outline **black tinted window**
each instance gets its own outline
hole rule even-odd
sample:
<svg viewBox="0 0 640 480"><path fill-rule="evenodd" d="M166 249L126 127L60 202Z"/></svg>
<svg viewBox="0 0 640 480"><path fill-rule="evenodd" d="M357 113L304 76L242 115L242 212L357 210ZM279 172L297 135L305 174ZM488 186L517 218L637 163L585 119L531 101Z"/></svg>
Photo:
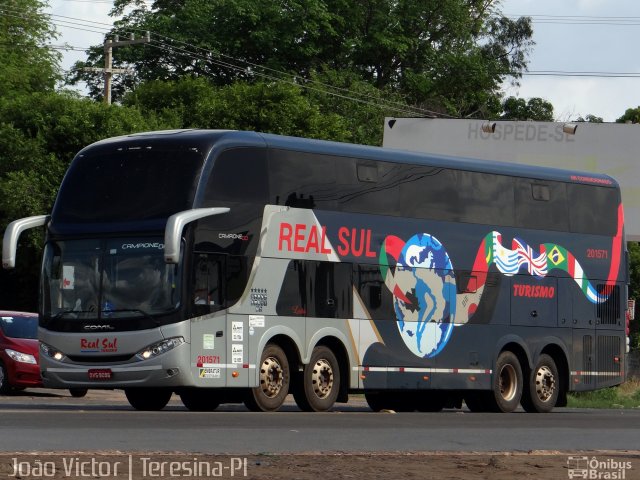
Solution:
<svg viewBox="0 0 640 480"><path fill-rule="evenodd" d="M306 296L305 279L302 261L295 260L289 262L282 284L276 305L276 311L278 315L287 316L304 316L306 313Z"/></svg>
<svg viewBox="0 0 640 480"><path fill-rule="evenodd" d="M397 176L400 165L384 162L377 162L347 158L336 158L337 194L338 209L345 212L366 213L381 215L399 215L399 188Z"/></svg>
<svg viewBox="0 0 640 480"><path fill-rule="evenodd" d="M514 181L512 177L477 172L461 171L456 171L458 198L458 207L460 211L459 220L464 222L512 226L514 221Z"/></svg>
<svg viewBox="0 0 640 480"><path fill-rule="evenodd" d="M567 231L569 227L569 217L566 187L565 183L546 181L541 181L526 179L517 179L516 184L516 226L525 228Z"/></svg>
<svg viewBox="0 0 640 480"><path fill-rule="evenodd" d="M205 196L206 203L210 205L220 202L226 205L230 202L265 204L268 196L267 168L266 163L266 154L264 149L250 148L238 148L222 152L216 159L208 183Z"/></svg>
<svg viewBox="0 0 640 480"><path fill-rule="evenodd" d="M364 308L373 320L396 320L394 309L393 298L390 290L385 284L378 265L354 265L354 279L356 287ZM354 305L354 316L357 311Z"/></svg>
<svg viewBox="0 0 640 480"><path fill-rule="evenodd" d="M455 220L457 216L457 192L455 186L455 178L450 170L435 167L411 165L403 165L398 177L400 196L401 212L403 216L418 218L428 218L438 220Z"/></svg>
<svg viewBox="0 0 640 480"><path fill-rule="evenodd" d="M191 208L193 199L203 160L199 153L190 149L179 150L139 149L131 149L107 153L93 154L89 153L74 160L65 178L53 211L54 222L78 222L123 221L165 218L177 212Z"/></svg>
<svg viewBox="0 0 640 480"><path fill-rule="evenodd" d="M336 206L336 184L335 163L333 157L328 156L282 150L273 150L269 159L270 203L277 205L285 205L297 208L310 208L334 210Z"/></svg>
<svg viewBox="0 0 640 480"><path fill-rule="evenodd" d="M352 268L350 263L316 262L310 261L305 263L306 274L308 289L307 316L326 318L351 318L351 298L352 282L351 278Z"/></svg>
<svg viewBox="0 0 640 480"><path fill-rule="evenodd" d="M569 217L570 228L572 232L597 234L604 235L615 235L616 233L618 219L617 215L619 200L618 190L611 188L578 184L568 184L567 187L571 213Z"/></svg>

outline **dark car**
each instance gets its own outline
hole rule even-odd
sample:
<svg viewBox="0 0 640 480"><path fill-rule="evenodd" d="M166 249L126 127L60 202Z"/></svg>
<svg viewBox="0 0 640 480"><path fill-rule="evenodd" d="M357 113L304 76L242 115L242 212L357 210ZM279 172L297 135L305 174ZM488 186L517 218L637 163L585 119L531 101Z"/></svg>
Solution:
<svg viewBox="0 0 640 480"><path fill-rule="evenodd" d="M37 314L24 312L0 311L0 394L6 394L16 390L32 387L42 387L42 381L38 362L39 356L39 343L37 339L38 319ZM81 397L87 393L87 389L70 389L71 395Z"/></svg>

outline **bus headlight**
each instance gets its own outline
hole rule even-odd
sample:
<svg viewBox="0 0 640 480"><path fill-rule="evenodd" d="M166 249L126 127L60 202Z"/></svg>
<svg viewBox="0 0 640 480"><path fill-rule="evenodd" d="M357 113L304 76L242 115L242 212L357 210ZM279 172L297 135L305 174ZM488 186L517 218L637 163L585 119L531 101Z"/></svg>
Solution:
<svg viewBox="0 0 640 480"><path fill-rule="evenodd" d="M139 360L146 360L150 358L158 356L171 350L186 342L183 337L172 337L167 339L166 339L148 346L142 350L137 353L136 356Z"/></svg>
<svg viewBox="0 0 640 480"><path fill-rule="evenodd" d="M37 364L36 360L34 356L30 354L27 354L10 349L5 349L6 354L13 360L16 362L32 364Z"/></svg>
<svg viewBox="0 0 640 480"><path fill-rule="evenodd" d="M40 352L44 355L57 361L62 361L64 357L64 354L56 349L46 344L47 343L40 342Z"/></svg>

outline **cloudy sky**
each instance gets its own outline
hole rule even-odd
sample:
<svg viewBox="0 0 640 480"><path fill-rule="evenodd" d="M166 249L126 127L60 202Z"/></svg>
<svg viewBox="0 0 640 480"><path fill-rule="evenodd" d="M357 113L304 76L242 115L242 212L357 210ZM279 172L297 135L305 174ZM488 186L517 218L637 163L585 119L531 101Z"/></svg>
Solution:
<svg viewBox="0 0 640 480"><path fill-rule="evenodd" d="M637 45L640 34L640 0L502 0L502 12L510 16L533 16L535 46L530 55L529 74L524 76L519 87L505 85L505 94L524 98L539 97L547 99L553 104L556 120L564 121L591 114L602 117L606 121L615 121L626 109L640 106L640 56ZM49 12L54 15L53 20L62 35L56 43L64 43L79 49L103 43L104 34L112 20L108 15L113 2L109 0L50 0ZM76 60L85 58L81 51L65 52L63 67L68 69ZM576 72L589 72L593 76L565 76ZM72 19L82 19L86 22L77 22Z"/></svg>

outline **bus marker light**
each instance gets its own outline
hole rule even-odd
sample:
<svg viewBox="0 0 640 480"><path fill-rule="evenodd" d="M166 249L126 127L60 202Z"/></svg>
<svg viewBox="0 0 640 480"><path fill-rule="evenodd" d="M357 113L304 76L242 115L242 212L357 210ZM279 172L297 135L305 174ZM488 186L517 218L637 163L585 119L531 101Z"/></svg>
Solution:
<svg viewBox="0 0 640 480"><path fill-rule="evenodd" d="M360 379L364 380L366 377L366 375L361 374L360 377Z"/></svg>
<svg viewBox="0 0 640 480"><path fill-rule="evenodd" d="M470 381L475 382L477 379L478 378L474 375L470 375L468 378Z"/></svg>
<svg viewBox="0 0 640 480"><path fill-rule="evenodd" d="M237 371L233 371L232 373L232 377L235 378L237 378L239 376L239 372Z"/></svg>
<svg viewBox="0 0 640 480"><path fill-rule="evenodd" d="M427 381L431 378L427 375L425 375L424 377L423 375L423 380Z"/></svg>

